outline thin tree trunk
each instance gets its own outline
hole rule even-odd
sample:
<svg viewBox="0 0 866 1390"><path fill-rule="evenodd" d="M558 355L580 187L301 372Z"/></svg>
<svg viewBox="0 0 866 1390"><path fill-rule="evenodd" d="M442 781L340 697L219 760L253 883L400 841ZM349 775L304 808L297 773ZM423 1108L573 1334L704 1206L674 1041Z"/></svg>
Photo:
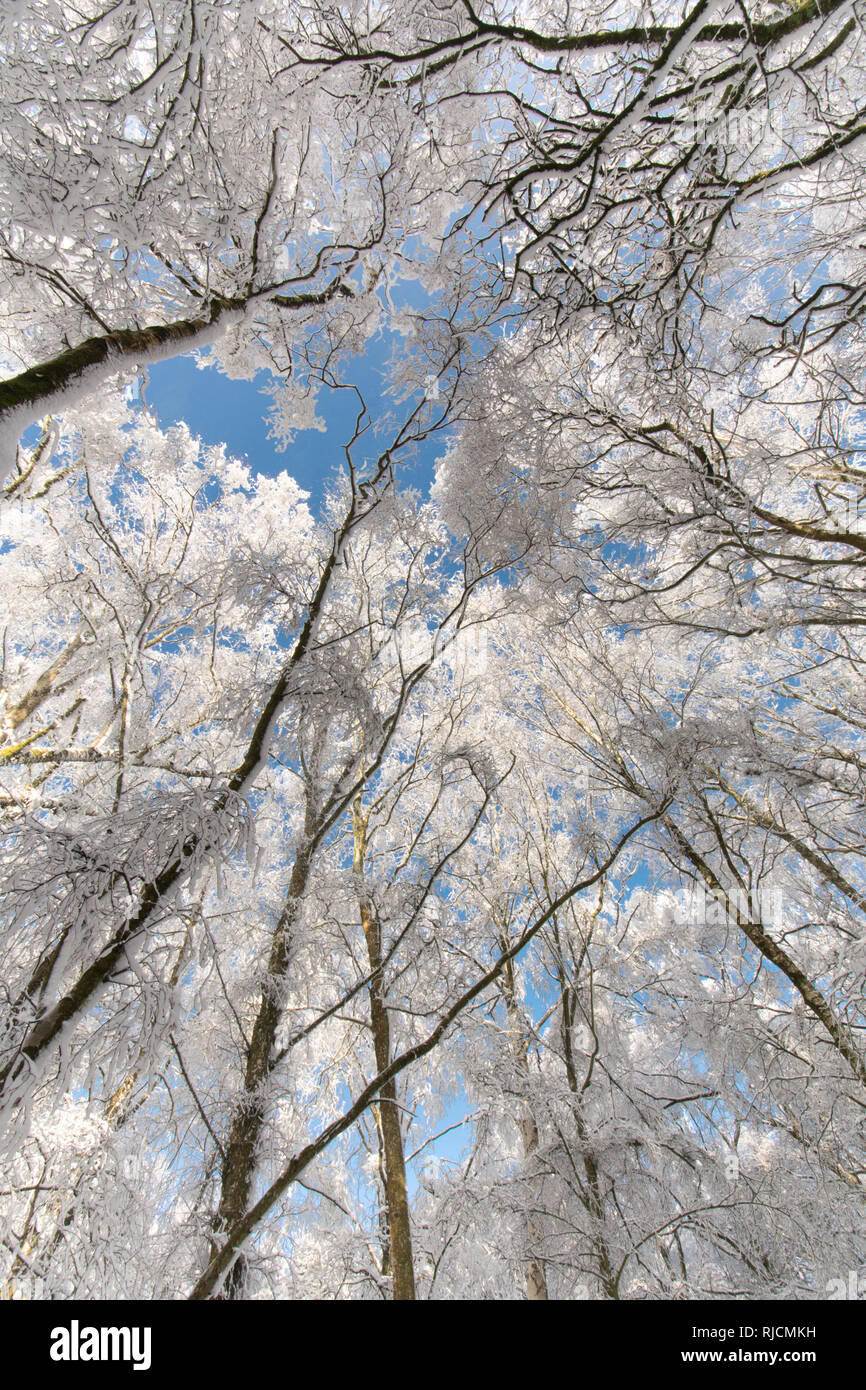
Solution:
<svg viewBox="0 0 866 1390"><path fill-rule="evenodd" d="M389 1229L388 1255L392 1277L393 1300L410 1301L416 1298L410 1216L396 1078L391 1078L382 1086L377 1108L383 1158L386 1203ZM382 956L381 924L365 885L364 872L367 824L359 796L353 804L354 866L362 926L366 943L371 976L370 989L370 1018L377 1072L383 1072L391 1061L390 1021L385 996Z"/></svg>
<svg viewBox="0 0 866 1390"><path fill-rule="evenodd" d="M273 289L236 297L212 296L199 314L164 324L114 330L87 339L47 360L0 382L0 435L17 437L33 422L51 410L60 410L76 391L91 392L126 362L136 364L163 359L206 344L219 335L229 321L238 320L254 302L265 301L282 308L297 309L324 304L337 295L353 296L352 290L338 274L323 290L287 295ZM0 484L9 469L0 458Z"/></svg>
<svg viewBox="0 0 866 1390"><path fill-rule="evenodd" d="M764 924L743 913L727 892L712 868L687 839L679 827L667 815L662 820L681 852L709 886L714 895L745 935L766 959L783 973L798 992L811 1012L824 1026L836 1049L862 1084L866 1087L866 1064L850 1032L837 1015L823 994L779 944L767 933Z"/></svg>
<svg viewBox="0 0 866 1390"><path fill-rule="evenodd" d="M597 884L609 872L625 845L643 828L658 817L659 812L654 812L637 821L624 832L606 859L585 878L576 881L553 901L531 925L527 926L511 946L447 1008L427 1036L392 1059L385 1072L373 1078L343 1113L293 1156L270 1186L227 1234L222 1246L213 1256L188 1295L190 1301L203 1301L210 1298L241 1247L274 1204L322 1152L342 1134L349 1130L378 1098L384 1085L437 1047L458 1016L491 985L497 982L506 963L526 947L560 908L582 891Z"/></svg>
<svg viewBox="0 0 866 1390"><path fill-rule="evenodd" d="M2 722L7 732L0 736L0 744L8 742L10 734L39 707L54 691L57 678L63 669L75 654L86 642L86 631L81 631L67 643L52 663L39 675L34 683L21 699L6 707L3 715Z"/></svg>
<svg viewBox="0 0 866 1390"><path fill-rule="evenodd" d="M779 823L768 813L762 810L753 801L737 790L723 777L717 773L719 786L741 806L751 820L784 841L818 872L825 881L829 883L858 907L861 911L866 912L866 899L832 863Z"/></svg>
<svg viewBox="0 0 866 1390"><path fill-rule="evenodd" d="M511 958L505 964L501 978L501 988L506 1007L512 1053L524 1090L529 1085L528 1045L516 998L514 963ZM529 1250L524 1272L526 1295L528 1301L547 1301L549 1297L544 1264L535 1253L541 1242L541 1235L534 1215L530 1210L526 1219ZM538 1148L539 1136L536 1121L528 1100L521 1101L518 1123L523 1151L524 1165L531 1171ZM538 1180L530 1174L529 1183L531 1193L538 1187ZM508 942L504 933L499 940L503 951L508 950Z"/></svg>
<svg viewBox="0 0 866 1390"><path fill-rule="evenodd" d="M578 1079L573 1047L572 1034L577 1005L577 989L568 983L560 960L559 968L561 999L561 1036L568 1086L574 1097L574 1114L586 1184L585 1205L593 1225L592 1238L598 1264L598 1277L605 1298L618 1301L619 1293L609 1249L605 1237L605 1212L598 1169L590 1147L588 1129L583 1109L582 1089Z"/></svg>
<svg viewBox="0 0 866 1390"><path fill-rule="evenodd" d="M235 1105L221 1170L221 1189L215 1224L215 1238L230 1229L247 1211L266 1111L265 1085L275 1065L273 1055L277 1031L283 1011L283 994L289 963L295 923L308 882L312 859L312 843L316 829L308 790L306 806L304 839L295 859L285 902L272 936L266 977L246 1056L243 1091ZM236 1299L242 1296L246 1272L246 1259L241 1254L230 1270L218 1298ZM213 1252L219 1247L215 1239Z"/></svg>
<svg viewBox="0 0 866 1390"><path fill-rule="evenodd" d="M25 1075L59 1039L67 1025L95 1001L101 988L124 958L128 945L145 930L154 911L170 891L183 881L199 842L199 837L194 831L181 847L176 857L142 889L137 912L123 923L90 964L54 1006L38 1016L30 1027L17 1052L0 1072L0 1101L4 1100L6 1088ZM228 803L229 795L243 792L251 784L267 757L269 741L296 667L305 656L320 612L325 600L342 542L352 529L357 514L354 505L334 541L293 651L274 684L259 714L242 761L227 780L227 790L216 799L212 810L217 813ZM36 971L40 985L44 988L41 962Z"/></svg>

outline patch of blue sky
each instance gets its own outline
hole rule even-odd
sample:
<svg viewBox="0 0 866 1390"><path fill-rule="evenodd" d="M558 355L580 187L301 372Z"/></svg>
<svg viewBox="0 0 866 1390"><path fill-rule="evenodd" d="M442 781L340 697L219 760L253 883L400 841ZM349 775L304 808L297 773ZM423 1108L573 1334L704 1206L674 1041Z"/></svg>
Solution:
<svg viewBox="0 0 866 1390"><path fill-rule="evenodd" d="M437 1105L435 1125L427 1117L423 1104L414 1108L414 1115L421 1121L416 1138L414 1126L410 1128L407 1137L406 1173L409 1196L414 1200L420 1188L427 1187L455 1167L466 1163L476 1136L472 1126L476 1111L471 1110L466 1095L462 1092L443 1105ZM417 1147L413 1148L413 1137Z"/></svg>
<svg viewBox="0 0 866 1390"><path fill-rule="evenodd" d="M345 463L344 447L353 434L359 407L357 396L351 391L322 387L316 410L326 426L324 431L310 428L298 431L293 442L283 451L269 432L267 374L262 373L253 381L229 379L215 369L199 367L199 361L206 361L206 355L189 354L150 367L146 398L163 428L183 422L197 438L210 445L226 444L227 452L247 465L253 473L274 476L287 470L310 496L310 504L315 511L321 507L329 478ZM369 353L353 375L374 419L377 409L384 410L385 379L378 353ZM414 486L426 489L432 479L434 458L428 454L411 472ZM369 457L375 452L372 439L361 455Z"/></svg>
<svg viewBox="0 0 866 1390"><path fill-rule="evenodd" d="M262 371L252 381L232 379L208 364L209 348L150 365L145 398L163 428L182 422L207 445L224 446L255 473L273 476L287 470L308 494L314 512L320 509L329 481L345 463L345 446L353 435L360 407L358 391L366 406L371 426L353 452L356 464L372 463L387 440L385 421L406 419L419 397L395 401L394 374L405 341L395 328L378 332L343 373L344 386L320 386L315 411L324 428L300 428L285 449L274 436L268 417L271 404L270 389L278 382L272 373ZM426 495L433 480L435 464L446 448L446 433L437 431L420 445L414 457L403 451L399 461L398 486L412 487ZM418 284L401 284L395 307L407 314L429 308L429 299Z"/></svg>

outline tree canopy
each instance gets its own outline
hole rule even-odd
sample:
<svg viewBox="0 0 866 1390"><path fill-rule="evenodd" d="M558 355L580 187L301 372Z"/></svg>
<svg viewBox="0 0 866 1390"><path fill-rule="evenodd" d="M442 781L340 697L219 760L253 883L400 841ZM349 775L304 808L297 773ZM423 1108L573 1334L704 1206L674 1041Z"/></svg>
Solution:
<svg viewBox="0 0 866 1390"><path fill-rule="evenodd" d="M8 1299L814 1299L866 1264L862 1222L866 1088L866 649L866 396L866 53L861 0L648 0L640 5L593 0L347 0L20 0L0 12L2 636L0 1072L2 1289ZM264 379L284 469L266 471L159 419L146 387L149 365L198 351L203 393ZM318 506L296 481L300 431L326 427L336 398L352 407ZM388 362L382 401L368 389L370 354Z"/></svg>

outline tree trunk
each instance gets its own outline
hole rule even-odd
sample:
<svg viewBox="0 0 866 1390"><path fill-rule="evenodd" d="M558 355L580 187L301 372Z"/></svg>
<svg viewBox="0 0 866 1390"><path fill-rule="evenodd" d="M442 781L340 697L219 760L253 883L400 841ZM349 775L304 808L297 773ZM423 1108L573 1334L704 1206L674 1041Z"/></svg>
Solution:
<svg viewBox="0 0 866 1390"><path fill-rule="evenodd" d="M516 999L514 963L511 958L505 965L501 979L501 987L506 1006L512 1051L520 1078L525 1087L529 1080L528 1046ZM543 1261L534 1253L540 1244L541 1236L534 1214L530 1210L526 1219L529 1254L525 1261L525 1284L527 1301L547 1301L549 1297ZM525 1166L531 1169L538 1147L539 1137L536 1121L528 1100L523 1099L518 1120ZM538 1179L530 1175L529 1183L531 1191L538 1186ZM500 942L503 951L508 950L508 942L503 932Z"/></svg>
<svg viewBox="0 0 866 1390"><path fill-rule="evenodd" d="M763 957L783 973L798 992L811 1012L823 1024L835 1047L862 1085L866 1086L866 1061L860 1052L852 1034L835 1012L823 994L782 947L768 934L763 923L740 911L709 864L689 842L678 825L665 815L662 821L685 858L699 873L728 914Z"/></svg>
<svg viewBox="0 0 866 1390"><path fill-rule="evenodd" d="M38 1015L15 1054L0 1072L0 1103L17 1080L23 1079L58 1040L66 1026L94 1001L103 985L123 959L128 945L146 928L153 913L168 892L182 881L199 843L199 835L193 831L181 847L179 854L163 868L162 872L143 887L137 913L123 923L67 992L52 1008ZM340 547L351 530L356 515L354 504L334 541L305 620L290 657L282 669L260 711L243 759L228 779L226 792L219 794L212 811L218 812L224 807L230 794L244 791L254 778L266 759L270 737L295 669L305 656L326 597ZM40 961L33 976L42 988L43 965Z"/></svg>
<svg viewBox="0 0 866 1390"><path fill-rule="evenodd" d="M28 426L49 411L58 410L78 392L92 392L126 362L133 364L152 362L171 357L213 341L230 322L242 318L252 304L263 300L282 308L295 309L323 305L336 296L352 297L353 292L339 273L324 289L288 295L273 289L234 297L213 296L202 307L202 313L168 323L120 329L83 340L53 357L0 382L0 435L5 446L12 446ZM0 487L10 467L0 455Z"/></svg>
<svg viewBox="0 0 866 1390"><path fill-rule="evenodd" d="M589 1135L582 1102L581 1087L578 1081L572 1041L572 1032L577 1004L577 990L566 981L564 970L560 961L561 1019L561 1035L568 1086L574 1097L574 1114L586 1184L584 1204L593 1224L592 1240L598 1265L598 1277L604 1297L618 1301L619 1292L605 1235L605 1211L598 1169L589 1144Z"/></svg>
<svg viewBox="0 0 866 1390"><path fill-rule="evenodd" d="M410 1217L396 1077L382 1085L378 1106L378 1118L384 1164L385 1191L389 1230L388 1248L394 1301L408 1301L416 1299ZM358 797L353 806L354 868L358 890L360 912L372 978L370 984L370 1018L377 1072L382 1072L391 1060L390 1021L385 996L380 922L364 883L367 820Z"/></svg>
<svg viewBox="0 0 866 1390"><path fill-rule="evenodd" d="M309 795L305 820L305 839L296 857L285 902L272 937L266 978L246 1057L243 1092L235 1106L222 1165L220 1196L215 1227L216 1236L230 1229L247 1211L262 1129L264 1125L266 1105L263 1088L273 1068L273 1053L277 1030L283 1011L283 990L288 967L294 926L308 880L311 863L310 843L315 832ZM242 1296L246 1270L245 1258L241 1254L229 1270L220 1298L235 1299Z"/></svg>

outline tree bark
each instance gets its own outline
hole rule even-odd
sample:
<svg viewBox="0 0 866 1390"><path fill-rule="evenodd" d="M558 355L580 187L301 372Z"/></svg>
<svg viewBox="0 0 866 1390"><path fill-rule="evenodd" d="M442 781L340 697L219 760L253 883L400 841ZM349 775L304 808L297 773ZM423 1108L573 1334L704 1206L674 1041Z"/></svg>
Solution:
<svg viewBox="0 0 866 1390"><path fill-rule="evenodd" d="M87 637L86 631L81 631L72 638L61 651L49 667L43 670L29 690L15 704L7 705L2 721L7 733L0 735L0 743L7 743L12 732L43 704L55 689L57 678L68 663L80 648L85 645Z"/></svg>
<svg viewBox="0 0 866 1390"><path fill-rule="evenodd" d="M786 842L828 882L864 912L866 912L866 899L833 864L785 827L779 824L775 818L760 808L749 798L734 788L730 782L717 773L719 784L726 793L731 796L753 821Z"/></svg>
<svg viewBox="0 0 866 1390"><path fill-rule="evenodd" d="M308 793L305 820L305 838L295 858L285 902L272 937L266 977L246 1057L243 1090L231 1120L221 1175L221 1188L214 1234L219 1237L237 1223L247 1210L266 1111L264 1086L274 1067L273 1054L277 1030L283 1011L283 991L289 964L294 926L307 884L312 860L311 842L316 832ZM241 1254L230 1269L219 1298L236 1299L242 1296L246 1273L246 1258Z"/></svg>
<svg viewBox="0 0 866 1390"><path fill-rule="evenodd" d="M517 1003L513 959L508 959L504 966L501 978L501 988L506 1007L512 1053L522 1085L526 1088L529 1080L528 1047L525 1032ZM526 1219L529 1253L525 1261L525 1286L527 1301L547 1301L549 1296L544 1263L535 1253L540 1244L541 1233L534 1215L530 1210ZM538 1148L539 1138L537 1124L527 1097L521 1103L518 1121L525 1167L532 1169ZM530 1172L529 1185L531 1193L538 1185L538 1177ZM508 951L508 942L503 933L500 939L501 950Z"/></svg>
<svg viewBox="0 0 866 1390"><path fill-rule="evenodd" d="M46 360L0 382L0 436L11 431L15 439L34 421L51 410L61 410L64 401L76 390L92 391L126 362L143 363L173 356L206 343L222 331L229 319L241 317L255 302L265 301L281 308L298 309L325 304L337 295L352 296L353 292L339 273L323 290L286 295L275 288L235 297L212 296L199 314L167 323L113 330L87 339ZM0 458L0 485L9 469Z"/></svg>
<svg viewBox="0 0 866 1390"><path fill-rule="evenodd" d="M585 1206L593 1225L592 1240L596 1255L599 1281L605 1297L612 1300L619 1300L618 1284L613 1272L613 1264L604 1231L605 1223L605 1210L598 1170L589 1142L589 1132L583 1108L582 1088L578 1081L572 1038L572 1033L578 1000L576 987L569 984L560 960L559 975L561 1002L561 1036L568 1086L574 1098L574 1113L582 1164L586 1180Z"/></svg>
<svg viewBox="0 0 866 1390"><path fill-rule="evenodd" d="M410 1216L396 1078L392 1077L381 1088L378 1104L378 1119L382 1150L389 1235L388 1251L392 1278L393 1300L412 1301L416 1298ZM358 797L353 804L354 869L358 892L361 920L372 978L369 989L371 1028L377 1072L385 1071L391 1060L390 1020L385 994L382 955L381 924L365 885L364 864L367 841L367 821Z"/></svg>
<svg viewBox="0 0 866 1390"><path fill-rule="evenodd" d="M679 827L667 815L662 820L681 852L709 886L714 895L745 935L765 958L784 974L800 995L811 1012L824 1026L835 1048L844 1059L857 1079L866 1087L866 1062L858 1049L850 1032L839 1018L823 994L779 944L767 932L762 922L753 920L741 911L709 864L689 842Z"/></svg>
<svg viewBox="0 0 866 1390"><path fill-rule="evenodd" d="M123 960L128 946L145 930L154 911L169 892L182 882L199 843L199 836L193 832L181 847L180 851L157 876L142 888L137 912L121 925L91 963L52 1008L38 1015L16 1053L0 1072L0 1103L4 1099L7 1088L37 1063L58 1040L66 1026L94 1001L99 991ZM242 761L227 780L226 791L219 795L214 805L217 814L227 803L229 795L243 792L253 780L267 756L269 740L296 668L305 656L326 597L342 542L350 532L356 518L356 507L354 503L334 542L292 653L279 675L259 713Z"/></svg>

